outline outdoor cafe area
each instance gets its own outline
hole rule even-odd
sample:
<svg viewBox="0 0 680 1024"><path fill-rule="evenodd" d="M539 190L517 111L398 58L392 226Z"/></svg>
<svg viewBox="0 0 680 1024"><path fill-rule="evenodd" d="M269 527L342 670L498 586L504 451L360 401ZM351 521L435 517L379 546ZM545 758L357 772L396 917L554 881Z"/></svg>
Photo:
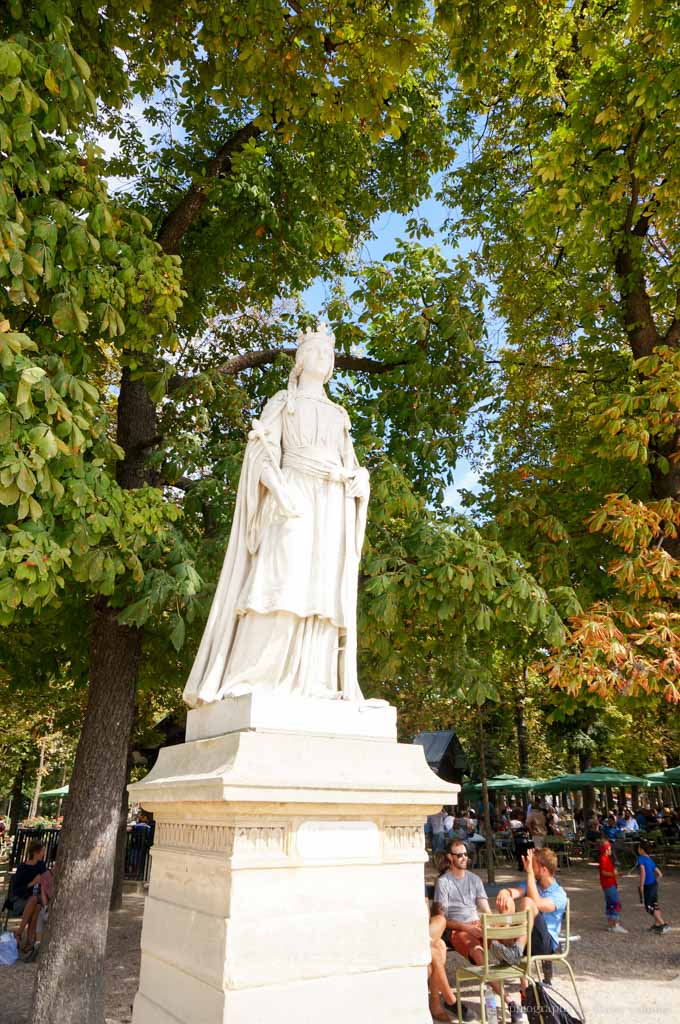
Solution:
<svg viewBox="0 0 680 1024"><path fill-rule="evenodd" d="M637 862L637 847L642 834L653 846L655 860L662 868L670 864L680 865L680 767L640 777L599 765L582 773L566 774L543 780L501 775L487 779L491 830L493 835L492 864L501 867L519 863L525 844L527 809L543 805L547 813L547 832L541 843L555 852L561 869L569 868L574 860L589 862L597 859L597 852L610 811L617 820L627 808L631 815L642 810L635 828L617 828L607 836L612 842L618 864L622 870L630 870ZM481 868L488 864L481 783L465 783L462 787L449 838L462 838L468 847L472 867ZM431 836L427 844L436 852Z"/></svg>

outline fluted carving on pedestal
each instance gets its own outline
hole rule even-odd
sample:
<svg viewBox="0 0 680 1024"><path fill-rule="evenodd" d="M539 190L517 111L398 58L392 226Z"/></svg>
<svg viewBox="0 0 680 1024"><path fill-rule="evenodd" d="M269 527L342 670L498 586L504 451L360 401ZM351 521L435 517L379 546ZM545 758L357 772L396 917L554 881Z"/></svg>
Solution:
<svg viewBox="0 0 680 1024"><path fill-rule="evenodd" d="M286 854L286 828L282 826L230 826L215 824L204 824L181 822L157 822L155 845L156 849L189 849L197 851L230 855L243 853L254 854Z"/></svg>
<svg viewBox="0 0 680 1024"><path fill-rule="evenodd" d="M387 825L384 830L385 836L385 844L389 850L411 850L424 851L424 834L422 825Z"/></svg>

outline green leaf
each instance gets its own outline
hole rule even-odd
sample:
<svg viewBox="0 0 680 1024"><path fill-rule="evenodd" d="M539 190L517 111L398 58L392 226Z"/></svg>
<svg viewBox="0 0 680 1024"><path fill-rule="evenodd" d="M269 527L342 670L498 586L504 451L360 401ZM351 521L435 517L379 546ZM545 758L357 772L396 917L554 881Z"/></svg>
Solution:
<svg viewBox="0 0 680 1024"><path fill-rule="evenodd" d="M170 635L170 639L173 646L176 651L179 652L184 644L185 636L185 627L184 618L178 617L175 625Z"/></svg>

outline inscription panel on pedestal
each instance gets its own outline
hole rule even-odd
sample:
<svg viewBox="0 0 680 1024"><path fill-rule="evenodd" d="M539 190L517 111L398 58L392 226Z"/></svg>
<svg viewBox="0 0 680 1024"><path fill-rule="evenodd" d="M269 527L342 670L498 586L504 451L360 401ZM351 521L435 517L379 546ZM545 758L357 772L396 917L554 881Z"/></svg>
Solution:
<svg viewBox="0 0 680 1024"><path fill-rule="evenodd" d="M371 859L380 857L380 832L376 823L369 821L307 821L299 825L296 836L296 845L299 856L305 861Z"/></svg>

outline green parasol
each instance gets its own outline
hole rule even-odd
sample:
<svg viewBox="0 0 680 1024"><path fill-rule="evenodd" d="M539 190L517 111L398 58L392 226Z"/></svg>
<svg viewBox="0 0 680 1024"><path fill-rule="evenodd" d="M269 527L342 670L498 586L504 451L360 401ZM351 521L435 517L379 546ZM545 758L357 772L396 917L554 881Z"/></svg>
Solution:
<svg viewBox="0 0 680 1024"><path fill-rule="evenodd" d="M40 793L39 798L40 799L44 797L60 797L68 795L69 789L69 785L64 786L56 789L44 791Z"/></svg>
<svg viewBox="0 0 680 1024"><path fill-rule="evenodd" d="M667 770L663 773L664 779L664 784L670 783L674 785L680 785L680 766L678 766Z"/></svg>
<svg viewBox="0 0 680 1024"><path fill-rule="evenodd" d="M502 774L488 779L487 786L490 791L519 792L524 792L536 788L536 780L529 779L507 774ZM468 782L463 785L462 789L463 795L480 795L482 791L482 783L476 783Z"/></svg>
<svg viewBox="0 0 680 1024"><path fill-rule="evenodd" d="M590 786L597 788L628 786L637 785L642 787L651 785L646 779L621 771L602 766L598 766L581 773L569 774L554 777L536 785L535 789L536 793L558 793L565 790L570 791L578 790Z"/></svg>

